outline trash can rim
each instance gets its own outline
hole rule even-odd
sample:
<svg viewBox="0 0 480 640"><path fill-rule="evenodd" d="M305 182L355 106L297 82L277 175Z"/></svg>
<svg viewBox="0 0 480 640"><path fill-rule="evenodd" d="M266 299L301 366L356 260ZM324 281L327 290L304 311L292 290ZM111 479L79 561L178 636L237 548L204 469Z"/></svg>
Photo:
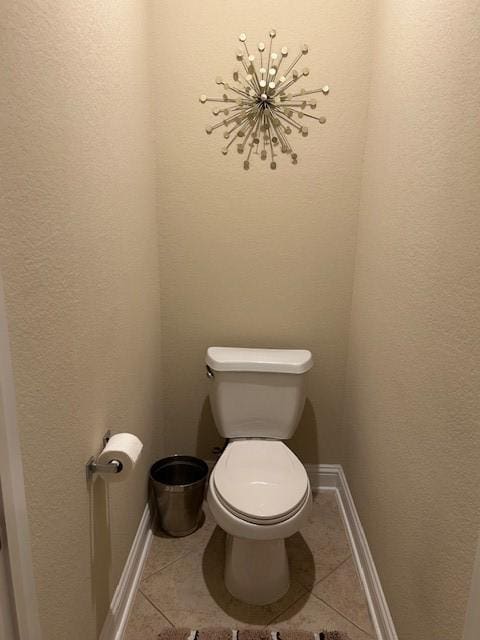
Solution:
<svg viewBox="0 0 480 640"><path fill-rule="evenodd" d="M208 475L209 469L207 463L203 460L197 457L188 455L178 454L174 454L158 460L151 465L149 473L149 476L152 481L165 487L170 487L177 491L182 488L189 487L193 487L198 484L205 482L206 476ZM183 484L176 484L176 485L163 482L154 478L152 472L155 467L166 465L176 461L180 461L193 463L200 467L204 473L204 475L196 481Z"/></svg>

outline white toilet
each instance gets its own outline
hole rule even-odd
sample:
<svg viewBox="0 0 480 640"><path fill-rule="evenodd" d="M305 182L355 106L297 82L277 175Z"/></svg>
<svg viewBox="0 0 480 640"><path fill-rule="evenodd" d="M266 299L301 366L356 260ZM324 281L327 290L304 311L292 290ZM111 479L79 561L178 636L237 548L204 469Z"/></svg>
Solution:
<svg viewBox="0 0 480 640"><path fill-rule="evenodd" d="M264 605L280 599L289 589L289 569L284 539L298 531L309 517L312 501L310 484L304 467L295 454L282 442L293 436L303 410L305 399L305 375L313 365L311 352L305 350L257 349L211 347L207 349L206 360L211 405L218 432L229 441L210 476L207 500L216 523L227 533L225 572L226 587L235 598L251 604Z"/></svg>

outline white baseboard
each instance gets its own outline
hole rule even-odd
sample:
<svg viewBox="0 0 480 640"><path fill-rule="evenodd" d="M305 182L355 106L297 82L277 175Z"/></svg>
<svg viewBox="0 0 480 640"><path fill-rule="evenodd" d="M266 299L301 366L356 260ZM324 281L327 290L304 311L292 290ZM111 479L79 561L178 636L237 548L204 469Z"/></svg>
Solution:
<svg viewBox="0 0 480 640"><path fill-rule="evenodd" d="M351 546L358 573L364 587L372 620L378 640L398 640L398 638L388 606L365 534L352 497L345 474L341 465L333 465L322 464L318 465L305 465L313 490L320 490L331 489L336 491L340 510Z"/></svg>
<svg viewBox="0 0 480 640"><path fill-rule="evenodd" d="M305 465L313 490L331 490L336 492L340 510L351 546L358 573L364 587L372 620L378 640L399 640L396 632L364 531L353 500L344 471L340 465L319 464L321 465ZM150 548L152 537L150 511L147 504L144 512L123 571L111 603L110 609L99 640L118 640L122 639L144 566ZM213 467L214 462L208 461L209 467Z"/></svg>
<svg viewBox="0 0 480 640"><path fill-rule="evenodd" d="M101 632L99 640L119 640L123 637L128 619L135 597L152 540L151 518L148 504L147 504L139 524L134 540L112 600L108 614Z"/></svg>
<svg viewBox="0 0 480 640"><path fill-rule="evenodd" d="M317 490L334 489L338 489L339 485L339 470L341 469L341 465L327 464L306 464L305 466L310 482L313 491Z"/></svg>

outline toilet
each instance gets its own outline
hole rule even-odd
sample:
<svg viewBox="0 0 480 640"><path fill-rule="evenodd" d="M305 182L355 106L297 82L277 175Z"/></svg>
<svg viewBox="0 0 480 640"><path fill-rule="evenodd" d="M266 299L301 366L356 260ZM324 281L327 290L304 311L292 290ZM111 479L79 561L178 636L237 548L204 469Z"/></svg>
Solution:
<svg viewBox="0 0 480 640"><path fill-rule="evenodd" d="M312 354L305 350L232 348L223 347L210 347L205 355L211 407L218 431L228 441L210 476L207 501L216 523L227 533L225 563L225 583L228 590L235 598L250 604L265 605L280 599L289 589L289 569L285 539L294 534L304 525L311 511L312 498L309 480L303 465L285 443L295 432L304 407L306 375L313 365Z"/></svg>

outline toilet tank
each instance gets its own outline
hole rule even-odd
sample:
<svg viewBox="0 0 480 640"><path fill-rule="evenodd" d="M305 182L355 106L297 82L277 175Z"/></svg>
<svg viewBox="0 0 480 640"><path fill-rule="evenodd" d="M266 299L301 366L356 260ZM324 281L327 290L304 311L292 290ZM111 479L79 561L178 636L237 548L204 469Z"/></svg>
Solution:
<svg viewBox="0 0 480 640"><path fill-rule="evenodd" d="M283 440L289 439L295 431L302 413L305 401L305 381L306 375L313 365L312 355L308 350L231 348L227 347L209 347L206 356L207 375L209 382L209 396L213 414L218 431L224 438L261 437Z"/></svg>

